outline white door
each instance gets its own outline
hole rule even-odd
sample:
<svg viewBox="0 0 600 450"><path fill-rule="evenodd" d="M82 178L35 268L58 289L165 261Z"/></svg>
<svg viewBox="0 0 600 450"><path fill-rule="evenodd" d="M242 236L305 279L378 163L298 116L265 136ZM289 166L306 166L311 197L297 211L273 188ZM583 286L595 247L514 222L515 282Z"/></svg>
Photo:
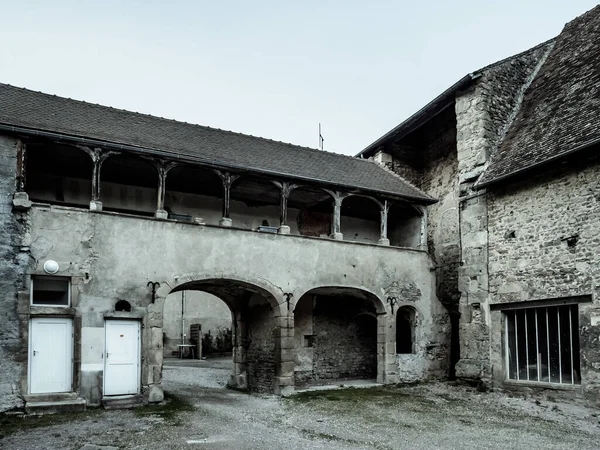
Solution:
<svg viewBox="0 0 600 450"><path fill-rule="evenodd" d="M136 321L114 320L107 320L105 323L105 359L104 382L104 395L108 396L113 395L118 395L135 394L139 392L140 376L140 323Z"/></svg>
<svg viewBox="0 0 600 450"><path fill-rule="evenodd" d="M73 345L72 320L67 318L33 318L30 323L29 368L29 390L31 394L68 392L72 391L72 371Z"/></svg>

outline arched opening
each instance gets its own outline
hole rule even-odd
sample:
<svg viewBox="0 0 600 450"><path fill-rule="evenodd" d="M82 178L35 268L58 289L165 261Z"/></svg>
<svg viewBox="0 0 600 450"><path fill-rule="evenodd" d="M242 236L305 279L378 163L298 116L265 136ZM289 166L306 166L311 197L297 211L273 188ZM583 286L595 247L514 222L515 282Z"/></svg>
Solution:
<svg viewBox="0 0 600 450"><path fill-rule="evenodd" d="M120 154L109 156L103 163L100 174L100 199L103 204L103 210L130 213L138 215L153 216L157 205L158 173L156 167L149 161L141 157L133 155Z"/></svg>
<svg viewBox="0 0 600 450"><path fill-rule="evenodd" d="M415 336L416 316L414 308L404 306L398 309L396 317L396 354L411 354L415 352Z"/></svg>
<svg viewBox="0 0 600 450"><path fill-rule="evenodd" d="M294 311L295 339L296 354L294 375L296 387L352 380L375 380L377 376L378 356L378 332L377 313L381 308L379 301L374 295L359 289L335 287L324 287L310 290L300 298Z"/></svg>
<svg viewBox="0 0 600 450"><path fill-rule="evenodd" d="M280 224L280 189L272 182L255 177L249 176L242 176L233 183L231 190L231 200L230 213L234 228L235 227L259 231L276 233Z"/></svg>
<svg viewBox="0 0 600 450"><path fill-rule="evenodd" d="M413 207L405 203L392 202L388 214L387 234L390 241L391 246L414 248L420 248L421 240L422 215Z"/></svg>
<svg viewBox="0 0 600 450"><path fill-rule="evenodd" d="M39 141L41 142L27 142L26 147L26 158L25 169L26 173L25 188L31 200L71 206L88 208L91 197L93 164L90 156L80 149L70 146Z"/></svg>
<svg viewBox="0 0 600 450"><path fill-rule="evenodd" d="M377 244L381 236L381 231L380 227L381 219L381 208L373 199L366 197L353 195L343 199L341 210L341 232L345 241L350 241Z"/></svg>
<svg viewBox="0 0 600 450"><path fill-rule="evenodd" d="M210 360L210 353L205 354L205 346L212 345L212 351L222 358L230 351L230 363L219 365L229 372L228 387L259 392L273 392L276 372L276 351L274 331L275 325L274 321L276 301L270 293L255 285L235 280L221 279L211 279L186 283L176 287L167 297L163 311L164 351L166 357L190 357L191 345L194 349L194 357L199 346L201 351L200 358L206 355ZM192 344L192 333L200 328ZM215 384L223 385L224 381ZM217 387L214 383L209 387Z"/></svg>
<svg viewBox="0 0 600 450"><path fill-rule="evenodd" d="M214 171L202 167L187 165L178 165L169 170L166 179L166 188L164 209L167 211L169 219L184 221L191 221L200 217L204 223L217 225L222 217L223 187L222 180Z"/></svg>
<svg viewBox="0 0 600 450"><path fill-rule="evenodd" d="M297 229L297 234L303 236L322 237L327 237L331 234L332 214L332 198L330 194L323 190L307 187L299 187L291 191L288 201L288 223L292 229L292 234L296 234L294 231Z"/></svg>

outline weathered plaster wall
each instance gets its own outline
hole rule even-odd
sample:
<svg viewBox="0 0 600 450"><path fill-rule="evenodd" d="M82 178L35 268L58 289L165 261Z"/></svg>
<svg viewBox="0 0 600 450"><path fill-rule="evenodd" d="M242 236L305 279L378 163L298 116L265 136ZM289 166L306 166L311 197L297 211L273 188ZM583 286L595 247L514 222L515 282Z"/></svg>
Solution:
<svg viewBox="0 0 600 450"><path fill-rule="evenodd" d="M581 157L577 160L548 170L541 174L523 181L510 183L505 188L488 193L489 261L489 283L491 304L558 298L580 295L592 295L593 303L580 304L579 309L582 384L585 390L596 395L600 394L600 352L598 344L600 333L600 261L598 257L600 253L600 160ZM494 363L494 378L501 381L504 375L503 368L502 342L496 334L492 333L492 359ZM570 248L565 238L577 235L578 239L576 244Z"/></svg>
<svg viewBox="0 0 600 450"><path fill-rule="evenodd" d="M397 378L395 355L395 324L386 298L390 295L401 296L410 291L423 319L423 339L430 343L443 342L443 333L436 325L445 312L435 297L434 280L425 252L293 236L277 235L141 218L108 213L97 213L70 208L34 206L29 213L31 224L31 251L35 258L34 272L39 272L44 261L51 258L59 262L61 275L79 277L83 280L76 288L83 310L84 319L91 329L113 309L117 299L125 299L133 305L134 312L143 314L143 357L142 378L145 391L150 398L160 399L163 314L164 299L173 288L186 282L210 278L230 278L262 287L272 296L273 327L270 331L274 337L276 367L273 383L278 389L293 384L294 356L293 310L295 301L311 289L322 286L346 286L374 293L380 300L379 310L389 313L378 317L378 379L382 382L394 382ZM103 361L90 349L82 368L81 393L89 399L97 389L97 380L101 378ZM84 330L85 339L82 345L86 353L97 341L92 330ZM161 283L155 305L151 303L148 281L157 281ZM292 294L289 311L283 292ZM258 341L268 342L263 334Z"/></svg>
<svg viewBox="0 0 600 450"><path fill-rule="evenodd" d="M221 299L205 292L189 290L185 291L184 312L183 318L185 322L186 345L190 343L190 324L201 324L201 334L204 335L210 332L211 336L216 337L223 329L232 329L232 316L229 308ZM171 357L178 353L178 345L182 343L182 291L166 296L163 313L163 331L165 336L164 347L164 357Z"/></svg>
<svg viewBox="0 0 600 450"><path fill-rule="evenodd" d="M23 366L27 359L27 351L23 352L20 344L21 336L19 320L17 313L17 292L22 288L24 280L23 275L27 268L29 260L25 247L27 243L24 239L26 231L24 216L19 213L13 213L12 202L16 186L17 144L16 140L0 136L0 310L2 311L0 323L0 412L21 405L23 401L18 397L19 391L19 380L23 373Z"/></svg>
<svg viewBox="0 0 600 450"><path fill-rule="evenodd" d="M543 46L495 64L482 70L482 76L467 90L457 95L456 102L458 173L460 200L459 218L460 222L461 263L459 270L460 312L460 323L461 359L456 367L458 377L488 380L491 374L489 330L491 322L488 300L488 205L485 191L473 191L472 187L482 173L489 158L511 122L524 90L543 59L547 48Z"/></svg>

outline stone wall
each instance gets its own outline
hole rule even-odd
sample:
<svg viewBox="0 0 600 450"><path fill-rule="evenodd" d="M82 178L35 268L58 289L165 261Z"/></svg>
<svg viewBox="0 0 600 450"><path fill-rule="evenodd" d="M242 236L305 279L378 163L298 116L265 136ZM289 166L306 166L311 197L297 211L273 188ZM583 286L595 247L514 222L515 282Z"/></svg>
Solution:
<svg viewBox="0 0 600 450"><path fill-rule="evenodd" d="M0 322L0 412L22 405L22 401L19 397L19 381L24 371L27 360L27 351L23 352L20 345L21 337L19 318L17 314L17 292L23 288L24 276L29 261L27 243L22 241L26 231L25 215L17 212L13 213L13 196L16 186L17 150L17 140L0 136L0 308L2 312Z"/></svg>
<svg viewBox="0 0 600 450"><path fill-rule="evenodd" d="M502 188L488 192L489 266L490 302L494 304L518 301L527 301L586 295L592 297L593 303L580 303L579 310L582 384L585 390L600 394L600 352L598 348L598 337L600 333L600 259L600 232L600 158L589 159L580 153L576 158L568 163L546 169L543 173L519 182L515 181ZM502 343L492 337L492 358L494 362L494 378L502 379ZM575 240L570 243L567 238L575 236Z"/></svg>
<svg viewBox="0 0 600 450"><path fill-rule="evenodd" d="M253 296L250 302L248 311L245 313L248 333L248 337L249 345L247 351L247 356L248 386L252 391L261 392L273 392L276 369L275 339L274 332L273 313L271 308L267 302L259 296Z"/></svg>
<svg viewBox="0 0 600 450"><path fill-rule="evenodd" d="M364 308L364 301L351 298L327 297L317 297L313 314L314 352L313 376L315 380L341 379L354 378L375 379L377 374L377 322L374 315L359 314Z"/></svg>
<svg viewBox="0 0 600 450"><path fill-rule="evenodd" d="M423 151L427 154L423 174L422 188L430 195L438 199L438 203L428 206L427 210L428 228L427 240L429 253L434 257L436 264L437 296L446 303L454 303L458 301L458 274L459 250L457 157L456 150L456 121L453 108L449 108L424 127L422 131L422 141Z"/></svg>
<svg viewBox="0 0 600 450"><path fill-rule="evenodd" d="M461 265L459 269L460 313L460 360L456 367L458 377L477 379L489 379L491 374L489 333L491 322L488 300L488 205L485 191L474 191L473 186L484 169L489 157L503 136L519 106L523 93L548 51L547 46L541 46L483 69L480 77L471 87L457 95L456 104L458 172L459 190L459 211L461 254Z"/></svg>

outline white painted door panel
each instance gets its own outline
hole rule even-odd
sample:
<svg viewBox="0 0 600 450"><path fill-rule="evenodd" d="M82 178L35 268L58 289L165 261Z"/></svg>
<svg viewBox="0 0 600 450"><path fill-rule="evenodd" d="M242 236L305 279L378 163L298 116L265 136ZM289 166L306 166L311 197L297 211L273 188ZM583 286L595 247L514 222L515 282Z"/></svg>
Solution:
<svg viewBox="0 0 600 450"><path fill-rule="evenodd" d="M72 391L72 357L73 353L72 320L67 318L32 318L30 324L29 371L30 394L68 392Z"/></svg>
<svg viewBox="0 0 600 450"><path fill-rule="evenodd" d="M140 325L139 321L110 320L105 321L105 360L104 383L104 395L108 396L113 395L118 395L135 394L139 392L140 364L140 346L139 341Z"/></svg>

